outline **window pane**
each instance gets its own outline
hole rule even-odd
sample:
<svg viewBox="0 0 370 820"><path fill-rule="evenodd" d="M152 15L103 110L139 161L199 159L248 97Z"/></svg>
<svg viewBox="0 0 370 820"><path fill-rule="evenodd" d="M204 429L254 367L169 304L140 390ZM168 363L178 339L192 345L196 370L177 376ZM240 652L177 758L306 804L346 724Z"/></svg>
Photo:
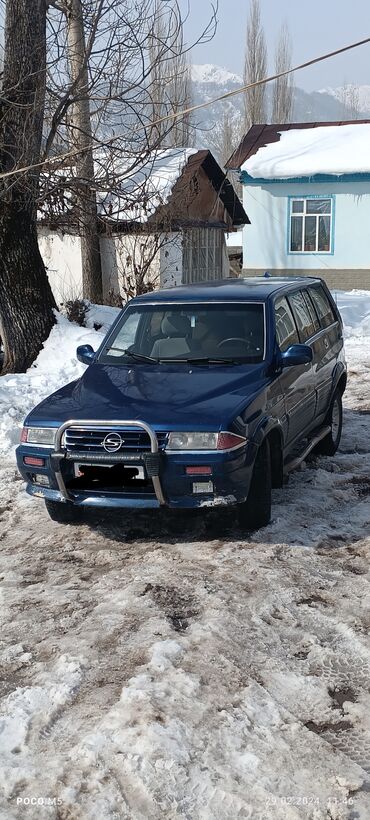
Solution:
<svg viewBox="0 0 370 820"><path fill-rule="evenodd" d="M293 200L292 203L292 213L303 213L304 211L304 204L303 200Z"/></svg>
<svg viewBox="0 0 370 820"><path fill-rule="evenodd" d="M307 199L306 204L306 210L308 214L314 214L318 213L325 214L331 214L331 199Z"/></svg>
<svg viewBox="0 0 370 820"><path fill-rule="evenodd" d="M111 350L111 356L116 357L122 356L122 350L126 349L135 344L136 337L140 316L138 313L134 313L129 315L124 325L117 334L115 338L114 345L112 342L112 346L117 349Z"/></svg>
<svg viewBox="0 0 370 820"><path fill-rule="evenodd" d="M302 229L303 217L291 217L291 242L290 251L302 251Z"/></svg>
<svg viewBox="0 0 370 820"><path fill-rule="evenodd" d="M298 328L301 341L305 342L310 336L314 335L315 329L306 305L302 292L298 292L289 297L289 302L292 308L293 312Z"/></svg>
<svg viewBox="0 0 370 820"><path fill-rule="evenodd" d="M318 250L328 252L330 251L330 216L319 216L319 229L318 246Z"/></svg>
<svg viewBox="0 0 370 820"><path fill-rule="evenodd" d="M320 324L313 305L307 291L302 291L307 309L309 313L314 330L317 333L320 329Z"/></svg>
<svg viewBox="0 0 370 820"><path fill-rule="evenodd" d="M313 287L309 288L310 295L315 305L320 321L321 327L327 327L335 322L336 320L329 301L322 287Z"/></svg>
<svg viewBox="0 0 370 820"><path fill-rule="evenodd" d="M312 252L312 251L316 251L316 233L317 221L315 216L307 216L305 220L305 231L304 250Z"/></svg>
<svg viewBox="0 0 370 820"><path fill-rule="evenodd" d="M286 298L281 298L276 301L275 308L276 338L281 351L284 352L291 344L299 343L299 339L293 316Z"/></svg>

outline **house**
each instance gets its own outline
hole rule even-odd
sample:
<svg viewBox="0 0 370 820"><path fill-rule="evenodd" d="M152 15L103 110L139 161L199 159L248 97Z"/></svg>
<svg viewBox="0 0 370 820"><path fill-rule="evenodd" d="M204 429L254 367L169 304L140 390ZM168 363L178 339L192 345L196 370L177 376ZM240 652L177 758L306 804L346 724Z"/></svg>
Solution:
<svg viewBox="0 0 370 820"><path fill-rule="evenodd" d="M104 177L97 177L99 212L100 245L103 277L103 292L106 299L119 296L134 295L141 290L228 277L230 270L225 237L250 221L230 182L209 150L183 149L168 149L159 152L127 180L122 173L122 183L113 191L104 191ZM38 225L39 245L57 302L82 296L81 242L78 233L78 219L73 217L73 196L67 197L61 187L58 194L58 177L49 187L52 192L52 199L45 198L44 208L40 209Z"/></svg>
<svg viewBox="0 0 370 820"><path fill-rule="evenodd" d="M243 202L252 223L243 229L243 271L249 274L264 274L318 275L325 279L329 287L341 289L358 288L370 289L370 242L369 237L370 209L370 120L359 120L354 122L302 123L279 125L253 125L227 163L227 170L239 170L243 188Z"/></svg>

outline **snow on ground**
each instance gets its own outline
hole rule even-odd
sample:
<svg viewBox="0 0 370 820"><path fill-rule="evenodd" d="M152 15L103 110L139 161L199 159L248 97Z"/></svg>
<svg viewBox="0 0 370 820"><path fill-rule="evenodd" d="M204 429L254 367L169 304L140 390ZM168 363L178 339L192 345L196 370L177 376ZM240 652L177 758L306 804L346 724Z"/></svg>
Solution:
<svg viewBox="0 0 370 820"><path fill-rule="evenodd" d="M281 132L279 141L260 148L257 152L241 166L251 177L268 179L310 176L320 173L338 175L351 173L368 172L370 167L368 146L369 142L370 124L359 124L325 126L305 129L292 129Z"/></svg>
<svg viewBox="0 0 370 820"><path fill-rule="evenodd" d="M91 514L83 525L61 527L48 519L40 502L26 496L8 448L0 467L0 575L1 579L0 688L0 817L63 820L146 820L152 818L203 820L301 820L366 820L370 815L370 596L369 592L370 522L370 349L369 294L336 294L346 316L349 373L344 432L340 451L332 458L315 458L293 475L285 489L275 491L271 525L248 537L241 537L230 513L203 512L185 518L167 513ZM63 322L54 329L33 373L5 378L10 402L18 413L34 403L38 388L53 389L80 372L72 353L76 344L102 338L97 332L70 327ZM2 428L6 447L9 442L9 425Z"/></svg>
<svg viewBox="0 0 370 820"><path fill-rule="evenodd" d="M96 351L102 340L102 333L106 333L118 313L118 309L105 306L97 306L91 305L87 315L88 329L71 323L62 315L58 313L57 323L52 330L50 336L32 367L25 374L9 375L0 378L0 453L10 455L14 454L14 447L18 444L20 431L25 417L32 407L63 385L78 378L87 368L76 360L76 347L83 344L91 344ZM101 328L99 333L94 329L94 325Z"/></svg>

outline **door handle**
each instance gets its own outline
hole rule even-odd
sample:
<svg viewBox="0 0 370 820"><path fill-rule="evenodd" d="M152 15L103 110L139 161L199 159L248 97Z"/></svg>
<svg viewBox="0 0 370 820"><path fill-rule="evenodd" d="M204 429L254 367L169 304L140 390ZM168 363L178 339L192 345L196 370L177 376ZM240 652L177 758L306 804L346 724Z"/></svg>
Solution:
<svg viewBox="0 0 370 820"><path fill-rule="evenodd" d="M326 350L330 349L329 348L329 342L327 338L324 338L323 343Z"/></svg>

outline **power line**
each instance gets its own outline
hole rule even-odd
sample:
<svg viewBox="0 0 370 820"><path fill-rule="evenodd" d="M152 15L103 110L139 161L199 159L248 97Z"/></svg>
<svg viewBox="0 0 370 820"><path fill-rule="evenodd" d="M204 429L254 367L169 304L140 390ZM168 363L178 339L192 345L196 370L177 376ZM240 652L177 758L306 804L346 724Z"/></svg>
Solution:
<svg viewBox="0 0 370 820"><path fill-rule="evenodd" d="M176 118L206 107L215 103L237 95L251 89L270 82L320 62L350 50L361 46L370 42L370 37L367 38L310 60L279 73L240 87L203 103L193 106L178 113L168 115L157 122L162 122L171 118Z"/></svg>
<svg viewBox="0 0 370 820"><path fill-rule="evenodd" d="M148 123L147 127L151 128L169 120L175 120L186 115L245 92L256 87L266 84L298 71L316 64L353 49L357 48L370 42L370 37L361 40L324 54L279 73L267 77L225 93L208 101L189 107L178 112L174 112L166 115L152 122ZM84 153L90 149L90 145L83 148L77 149L55 157L51 159L41 161L35 164L16 169L0 174L0 179L6 178L40 168L51 169L56 165L71 159ZM104 147L108 146L121 139L124 134L118 134L104 141Z"/></svg>

